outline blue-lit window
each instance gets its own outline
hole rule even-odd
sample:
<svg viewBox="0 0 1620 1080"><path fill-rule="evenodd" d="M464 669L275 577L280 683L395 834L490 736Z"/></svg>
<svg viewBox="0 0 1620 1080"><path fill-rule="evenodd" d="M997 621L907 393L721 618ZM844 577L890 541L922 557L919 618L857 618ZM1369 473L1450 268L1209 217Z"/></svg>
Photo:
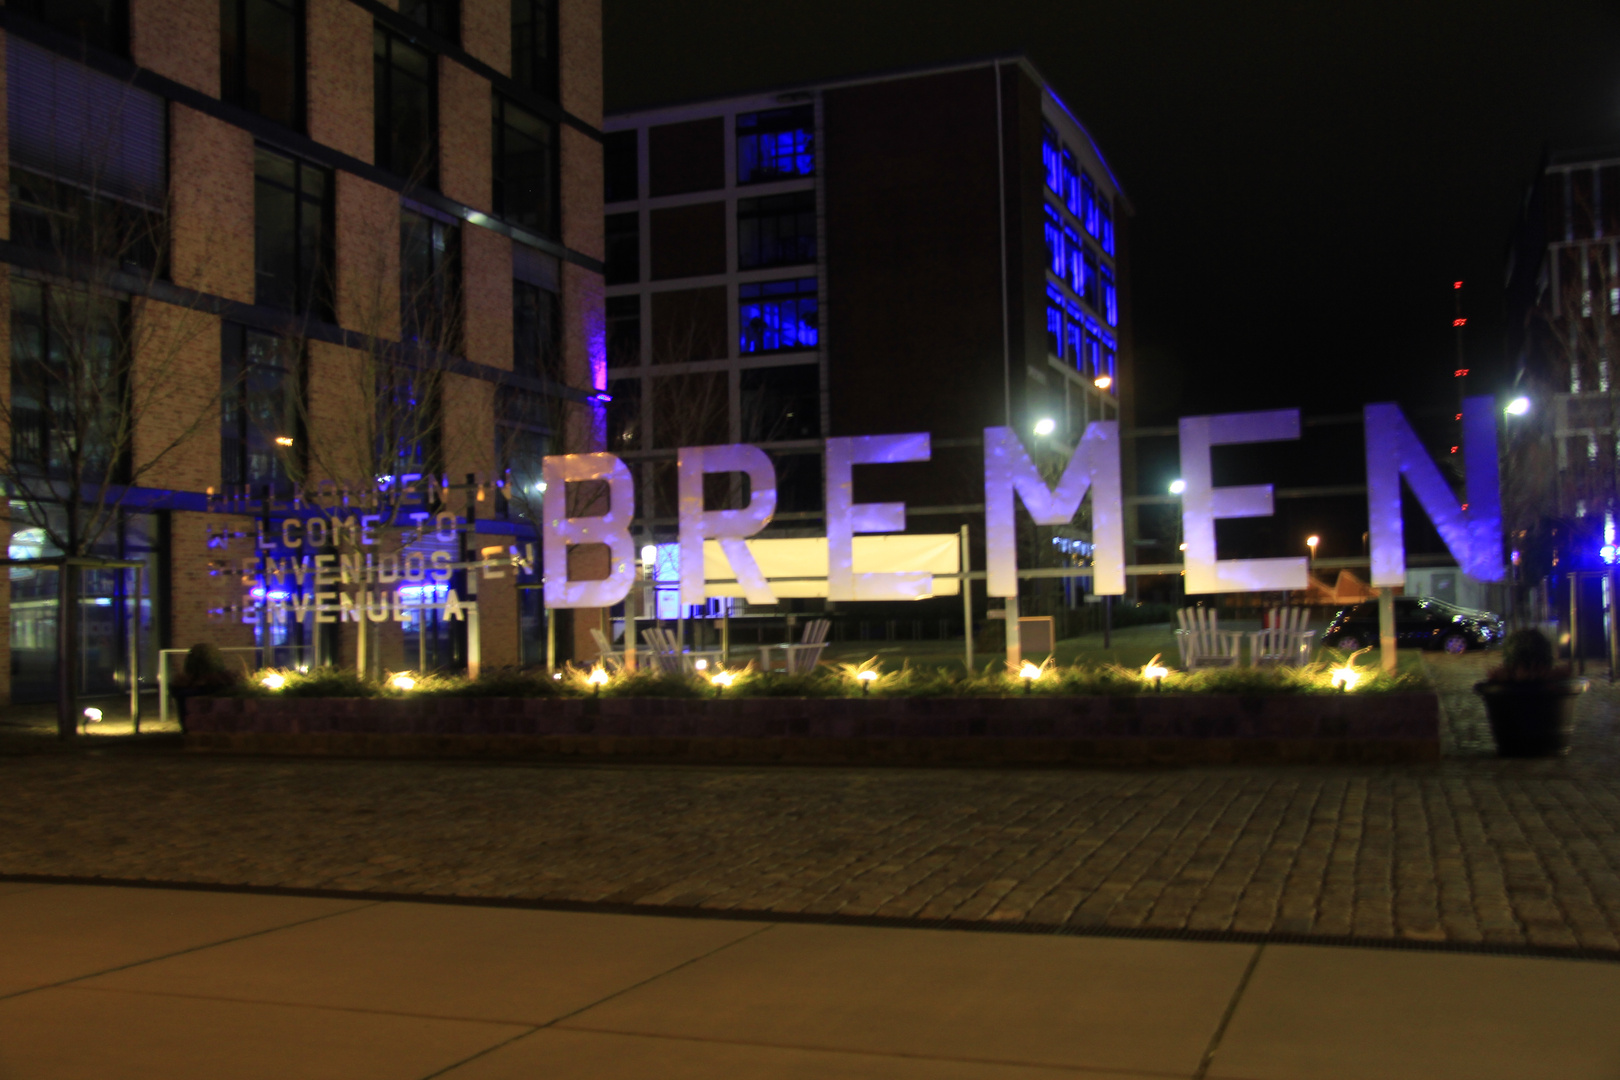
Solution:
<svg viewBox="0 0 1620 1080"><path fill-rule="evenodd" d="M1083 371L1083 324L1072 317L1065 322L1065 348L1064 357L1072 363L1078 369Z"/></svg>
<svg viewBox="0 0 1620 1080"><path fill-rule="evenodd" d="M1094 237L1098 236L1100 228L1097 206L1097 198L1094 181L1088 173L1083 173L1081 177L1081 191L1080 206L1075 212L1081 219L1086 232Z"/></svg>
<svg viewBox="0 0 1620 1080"><path fill-rule="evenodd" d="M1104 252L1111 256L1115 254L1114 225L1111 204L1107 198L1098 196L1094 200L1100 222L1100 228L1099 239Z"/></svg>
<svg viewBox="0 0 1620 1080"><path fill-rule="evenodd" d="M1068 267L1067 277L1071 288L1077 296L1084 296L1087 285L1087 266L1084 260L1085 247L1077 232L1071 228L1066 228L1066 248Z"/></svg>
<svg viewBox="0 0 1620 1080"><path fill-rule="evenodd" d="M1063 309L1060 299L1049 296L1046 315L1046 333L1048 353L1052 356L1061 358L1063 354L1064 320Z"/></svg>
<svg viewBox="0 0 1620 1080"><path fill-rule="evenodd" d="M1082 360L1079 366L1080 371L1090 379L1103 372L1101 349L1101 342L1094 330L1088 326L1083 333Z"/></svg>
<svg viewBox="0 0 1620 1080"><path fill-rule="evenodd" d="M1065 252L1062 229L1057 209L1049 203L1045 205L1046 217L1044 228L1045 241L1048 254L1048 265L1051 271L1061 278L1065 276Z"/></svg>
<svg viewBox="0 0 1620 1080"><path fill-rule="evenodd" d="M737 115L736 123L738 184L776 181L814 175L814 111L811 105Z"/></svg>
<svg viewBox="0 0 1620 1080"><path fill-rule="evenodd" d="M816 347L818 340L817 278L811 278L739 285L740 350L744 353L771 352Z"/></svg>
<svg viewBox="0 0 1620 1080"><path fill-rule="evenodd" d="M1061 160L1061 151L1056 131L1049 125L1043 124L1042 158L1046 187L1061 198L1063 194L1063 178Z"/></svg>
<svg viewBox="0 0 1620 1080"><path fill-rule="evenodd" d="M1077 217L1081 217L1081 196L1080 171L1073 153L1066 146L1062 151L1063 196L1070 213Z"/></svg>
<svg viewBox="0 0 1620 1080"><path fill-rule="evenodd" d="M1116 369L1117 357L1116 349L1104 343L1101 350L1099 374L1107 374L1111 380L1110 392L1117 381Z"/></svg>
<svg viewBox="0 0 1620 1080"><path fill-rule="evenodd" d="M1103 263L1099 268L1102 298L1102 310L1106 321L1110 327L1118 325L1118 310L1117 295L1112 268Z"/></svg>
<svg viewBox="0 0 1620 1080"><path fill-rule="evenodd" d="M1094 311L1100 309L1101 294L1098 258L1091 248L1082 244L1079 259L1083 260L1084 289L1076 288L1076 292L1082 294L1082 298Z"/></svg>

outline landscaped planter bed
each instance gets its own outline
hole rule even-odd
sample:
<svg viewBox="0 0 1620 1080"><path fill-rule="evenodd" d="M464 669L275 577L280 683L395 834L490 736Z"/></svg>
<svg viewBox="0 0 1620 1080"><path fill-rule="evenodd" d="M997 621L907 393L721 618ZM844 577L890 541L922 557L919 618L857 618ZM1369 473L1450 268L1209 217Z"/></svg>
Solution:
<svg viewBox="0 0 1620 1080"><path fill-rule="evenodd" d="M1239 695L1154 693L1094 696L755 698L504 698L482 697L362 698L199 697L189 702L186 742L195 751L380 756L470 756L746 762L1072 764L1331 763L1439 760L1439 701L1433 693Z"/></svg>

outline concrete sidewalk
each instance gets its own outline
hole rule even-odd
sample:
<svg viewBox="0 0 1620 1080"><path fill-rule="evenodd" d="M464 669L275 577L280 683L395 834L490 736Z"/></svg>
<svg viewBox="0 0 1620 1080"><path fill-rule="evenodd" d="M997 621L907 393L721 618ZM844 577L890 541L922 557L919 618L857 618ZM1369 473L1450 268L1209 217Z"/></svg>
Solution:
<svg viewBox="0 0 1620 1080"><path fill-rule="evenodd" d="M1620 963L1458 953L885 928L577 913L470 905L309 898L228 892L0 883L0 1080L91 1078L425 1078L790 1078L1193 1077L1262 1080L1445 1078L1528 1080L1620 1077Z"/></svg>

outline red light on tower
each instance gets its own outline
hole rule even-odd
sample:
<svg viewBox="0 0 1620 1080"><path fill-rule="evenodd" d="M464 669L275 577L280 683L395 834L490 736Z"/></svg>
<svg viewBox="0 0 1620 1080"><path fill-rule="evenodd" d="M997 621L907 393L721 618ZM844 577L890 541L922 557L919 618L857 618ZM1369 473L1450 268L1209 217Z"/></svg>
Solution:
<svg viewBox="0 0 1620 1080"><path fill-rule="evenodd" d="M1453 285L1454 290L1460 290L1463 286L1463 281L1455 281Z"/></svg>
<svg viewBox="0 0 1620 1080"><path fill-rule="evenodd" d="M1457 378L1466 377L1469 373L1469 369L1465 368L1459 368L1454 371L1454 377L1459 377Z"/></svg>
<svg viewBox="0 0 1620 1080"><path fill-rule="evenodd" d="M1455 318L1453 324L1454 327L1461 327L1466 325L1466 318Z"/></svg>

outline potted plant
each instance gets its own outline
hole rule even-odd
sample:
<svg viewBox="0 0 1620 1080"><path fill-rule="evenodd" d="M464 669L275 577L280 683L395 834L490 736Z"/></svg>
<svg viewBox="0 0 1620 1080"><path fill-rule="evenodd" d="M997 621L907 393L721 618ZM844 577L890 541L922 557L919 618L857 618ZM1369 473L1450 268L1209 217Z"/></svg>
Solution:
<svg viewBox="0 0 1620 1080"><path fill-rule="evenodd" d="M190 647L184 659L181 672L171 692L176 701L181 730L185 729L188 698L215 694L233 689L241 682L241 675L229 666L220 650L215 645L199 643Z"/></svg>
<svg viewBox="0 0 1620 1080"><path fill-rule="evenodd" d="M1544 757L1567 753L1573 725L1576 699L1590 686L1587 679L1571 677L1569 665L1557 665L1551 641L1537 629L1525 628L1512 632L1504 642L1501 664L1489 672L1485 681L1475 684L1475 689L1482 697L1499 755L1507 757Z"/></svg>

